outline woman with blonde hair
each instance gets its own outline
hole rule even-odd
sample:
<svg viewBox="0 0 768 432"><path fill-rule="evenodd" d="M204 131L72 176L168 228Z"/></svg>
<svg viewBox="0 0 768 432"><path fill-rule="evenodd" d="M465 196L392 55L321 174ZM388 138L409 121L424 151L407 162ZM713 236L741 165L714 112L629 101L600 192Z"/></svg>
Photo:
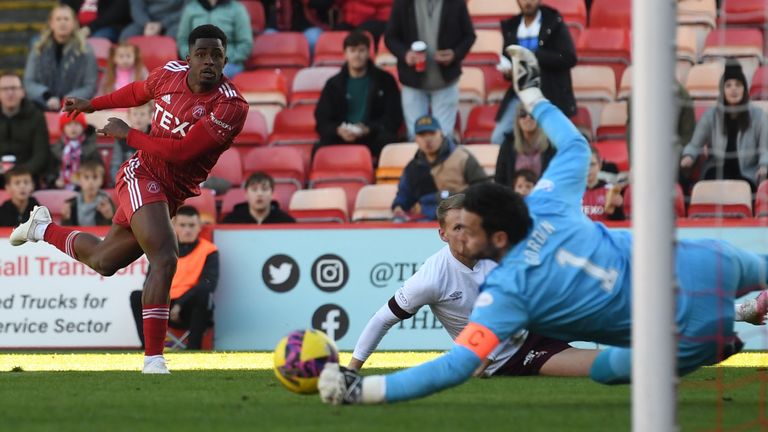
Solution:
<svg viewBox="0 0 768 432"><path fill-rule="evenodd" d="M555 147L551 145L543 130L539 127L536 121L525 109L521 104L517 104L513 134L507 138L501 146L497 161L495 176L495 182L504 185L511 185L515 178L515 173L522 169L528 169L540 177L556 153Z"/></svg>
<svg viewBox="0 0 768 432"><path fill-rule="evenodd" d="M95 95L98 76L97 64L93 51L79 31L79 26L74 11L67 5L57 5L52 9L46 26L33 46L27 58L24 83L29 97L42 108L49 111L58 111L61 107L61 101L65 96L69 96L89 99Z"/></svg>

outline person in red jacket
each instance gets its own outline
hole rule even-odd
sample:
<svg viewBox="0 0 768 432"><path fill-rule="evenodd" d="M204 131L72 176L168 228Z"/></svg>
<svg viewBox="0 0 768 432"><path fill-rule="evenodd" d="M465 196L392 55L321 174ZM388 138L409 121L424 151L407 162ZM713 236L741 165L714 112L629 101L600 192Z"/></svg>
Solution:
<svg viewBox="0 0 768 432"><path fill-rule="evenodd" d="M587 180L587 188L582 200L582 210L589 218L595 221L603 221L608 220L621 221L626 219L623 209L623 198L621 193L625 185L620 184L612 185L598 178L602 165L602 161L596 148L591 145L591 157Z"/></svg>
<svg viewBox="0 0 768 432"><path fill-rule="evenodd" d="M340 5L340 22L336 27L342 29L355 29L367 31L374 37L374 42L377 43L380 37L386 29L386 24L391 12L393 0L341 0L336 3Z"/></svg>

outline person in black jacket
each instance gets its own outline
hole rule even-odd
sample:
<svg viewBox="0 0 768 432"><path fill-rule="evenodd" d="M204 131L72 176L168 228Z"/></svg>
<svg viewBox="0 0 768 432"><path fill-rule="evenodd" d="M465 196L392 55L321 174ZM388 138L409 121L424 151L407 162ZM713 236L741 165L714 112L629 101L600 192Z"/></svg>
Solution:
<svg viewBox="0 0 768 432"><path fill-rule="evenodd" d="M465 0L395 0L385 34L385 45L397 58L398 75L402 86L402 104L409 139L414 140L414 125L417 119L425 115L430 114L439 120L444 136L453 136L459 98L458 80L461 74L461 63L468 53L476 38ZM426 48L424 52L413 51L413 42L425 42Z"/></svg>
<svg viewBox="0 0 768 432"><path fill-rule="evenodd" d="M519 103L513 110L515 114L514 129L506 138L500 148L497 160L494 182L504 185L512 185L516 177L515 173L522 169L527 169L533 172L537 178L541 176L556 153L556 148L549 141L547 137L536 121Z"/></svg>
<svg viewBox="0 0 768 432"><path fill-rule="evenodd" d="M231 213L224 218L223 223L228 224L257 224L288 223L295 223L295 219L287 213L281 210L277 201L272 199L274 191L274 178L263 172L255 172L249 176L244 185L247 201L236 205Z"/></svg>
<svg viewBox="0 0 768 432"><path fill-rule="evenodd" d="M558 11L550 7L540 5L541 0L517 0L522 14L500 22L505 47L513 44L523 46L535 53L540 67L542 93L567 116L573 116L576 112L576 102L573 92L570 71L576 64L577 58L574 45L567 27ZM510 86L502 101L496 118L497 124L490 141L499 145L503 143L505 135L511 132L514 126L514 107L518 101L513 88ZM504 68L505 76L509 79L510 69ZM507 53L501 52L504 56L508 57Z"/></svg>
<svg viewBox="0 0 768 432"><path fill-rule="evenodd" d="M14 167L4 173L5 185L5 189L9 196L7 200L0 205L0 227L15 227L22 223L27 221L31 212L35 206L39 205L38 201L31 195L34 189L34 184L32 174L28 169L21 167Z"/></svg>
<svg viewBox="0 0 768 432"><path fill-rule="evenodd" d="M402 124L402 109L399 89L395 80L389 73L375 66L370 59L370 39L361 31L353 31L345 39L343 43L346 62L339 73L326 82L315 110L316 128L320 136L319 146L338 144L364 144L368 146L373 156L377 157L384 145L398 141L398 131Z"/></svg>

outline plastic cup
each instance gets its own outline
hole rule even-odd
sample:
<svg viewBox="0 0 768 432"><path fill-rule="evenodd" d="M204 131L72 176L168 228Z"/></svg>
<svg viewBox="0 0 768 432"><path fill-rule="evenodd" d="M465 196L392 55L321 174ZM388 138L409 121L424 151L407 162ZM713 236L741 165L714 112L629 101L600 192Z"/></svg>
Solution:
<svg viewBox="0 0 768 432"><path fill-rule="evenodd" d="M422 41L414 41L411 46L411 50L417 53L421 54L420 59L414 66L415 70L418 72L424 72L426 68L426 58L427 44Z"/></svg>

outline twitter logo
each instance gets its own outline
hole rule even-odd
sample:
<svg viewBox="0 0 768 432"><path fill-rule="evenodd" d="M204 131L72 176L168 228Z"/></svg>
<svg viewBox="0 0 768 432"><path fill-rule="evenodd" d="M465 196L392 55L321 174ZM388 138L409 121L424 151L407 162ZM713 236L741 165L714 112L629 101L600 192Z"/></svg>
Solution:
<svg viewBox="0 0 768 432"><path fill-rule="evenodd" d="M300 270L298 264L292 257L282 254L278 254L267 259L262 268L262 279L267 288L273 291L281 293L289 291L297 285L300 275Z"/></svg>
<svg viewBox="0 0 768 432"><path fill-rule="evenodd" d="M278 268L270 264L269 269L270 279L271 277L270 283L278 285L286 282L290 276L293 268L292 264L288 262L283 262Z"/></svg>

